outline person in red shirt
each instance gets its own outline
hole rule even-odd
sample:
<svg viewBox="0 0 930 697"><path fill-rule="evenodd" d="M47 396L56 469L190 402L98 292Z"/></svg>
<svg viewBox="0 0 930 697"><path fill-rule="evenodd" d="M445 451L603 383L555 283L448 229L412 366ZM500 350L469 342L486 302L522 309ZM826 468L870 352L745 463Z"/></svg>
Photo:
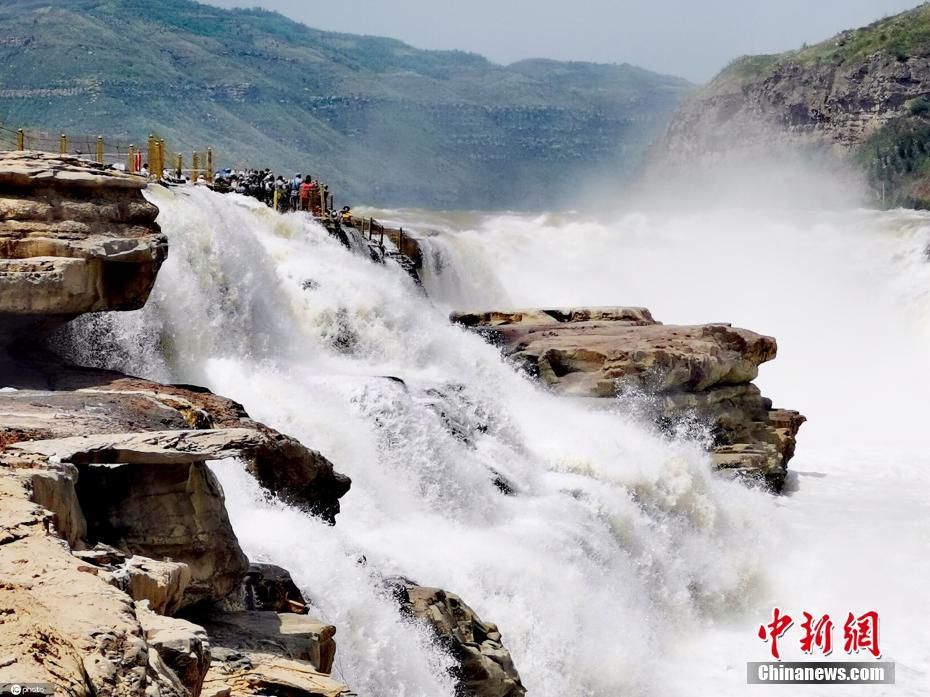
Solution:
<svg viewBox="0 0 930 697"><path fill-rule="evenodd" d="M300 210L305 211L309 210L310 193L313 187L311 175L307 175L304 180L300 185L299 190Z"/></svg>

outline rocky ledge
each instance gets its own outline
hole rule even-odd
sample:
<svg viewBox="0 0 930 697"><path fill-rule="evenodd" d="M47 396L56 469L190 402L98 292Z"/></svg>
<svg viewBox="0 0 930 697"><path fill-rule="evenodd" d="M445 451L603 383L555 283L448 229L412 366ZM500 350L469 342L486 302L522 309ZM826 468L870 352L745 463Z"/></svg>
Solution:
<svg viewBox="0 0 930 697"><path fill-rule="evenodd" d="M350 483L323 455L249 417L240 404L196 386L159 384L113 372L69 365L43 348L43 333L85 312L137 309L145 303L168 250L155 219L159 211L141 196L145 181L70 159L31 153L0 154L0 683L45 682L78 697L231 697L272 694L293 697L345 697L355 693L329 675L336 654L335 627L310 617L305 599L284 568L249 563L236 538L213 467L246 467L267 493L333 524ZM413 592L397 612L431 623L462 668L456 673L462 694L480 697L519 697L523 689L495 627L479 620L458 598L436 590L427 605Z"/></svg>
<svg viewBox="0 0 930 697"><path fill-rule="evenodd" d="M503 312L454 313L451 320L481 333L520 367L557 392L580 397L603 398L632 397L658 425L668 429L685 420L694 420L709 427L714 466L732 475L763 482L777 492L783 487L799 428L805 420L798 412L774 408L751 381L757 377L759 365L776 357L777 345L775 339L725 324L686 326L663 325L655 320L646 308L609 308L538 309Z"/></svg>
<svg viewBox="0 0 930 697"><path fill-rule="evenodd" d="M159 210L141 195L147 183L145 179L97 168L72 158L32 152L0 152L0 312L5 326L35 323L38 318L63 320L85 312L138 309L144 305L169 248L155 220Z"/></svg>

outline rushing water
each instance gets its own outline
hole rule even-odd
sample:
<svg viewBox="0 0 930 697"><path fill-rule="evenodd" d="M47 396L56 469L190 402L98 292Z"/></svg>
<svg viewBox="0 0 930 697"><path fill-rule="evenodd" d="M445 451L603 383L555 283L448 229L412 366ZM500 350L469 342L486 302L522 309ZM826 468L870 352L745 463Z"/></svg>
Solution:
<svg viewBox="0 0 930 697"><path fill-rule="evenodd" d="M157 379L200 383L244 403L250 414L318 449L354 480L334 528L264 498L238 462L217 463L236 531L249 557L289 567L320 616L338 626L336 675L364 695L452 696L447 657L420 631L401 620L379 581L396 573L459 593L484 619L498 623L530 694L539 696L745 694L745 661L765 660L767 649L754 635L774 603L792 612L881 611L885 659L899 661L897 694L918 694L928 682L927 632L918 622L930 608L920 584L930 571L927 489L930 458L921 451L926 338L920 322L930 278L924 256L930 223L919 214L854 212L778 219L731 210L675 216L625 215L608 223L550 216L440 217L406 212L406 222L438 233L428 241L426 294L397 267L378 265L342 246L302 215L280 216L252 201L197 189L153 192L172 250L146 310L82 322L72 336L79 357ZM730 321L780 337L781 357L762 374L765 392L812 418L802 433L791 496L777 498L713 477L698 442L660 436L617 409L603 411L545 393L506 366L495 350L445 319L452 307L646 304L664 321ZM511 497L494 485L501 477L514 488Z"/></svg>

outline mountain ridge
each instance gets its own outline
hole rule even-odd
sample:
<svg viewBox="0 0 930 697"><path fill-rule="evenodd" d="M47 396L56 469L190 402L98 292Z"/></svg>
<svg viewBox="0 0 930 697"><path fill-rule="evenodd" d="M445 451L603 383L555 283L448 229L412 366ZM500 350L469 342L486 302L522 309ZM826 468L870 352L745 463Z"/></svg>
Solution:
<svg viewBox="0 0 930 697"><path fill-rule="evenodd" d="M262 9L226 10L185 0L148 3L138 0L0 1L0 24L6 37L0 48L0 119L7 128L36 127L52 131L102 133L119 138L141 138L154 131L182 151L213 145L220 163L312 172L330 182L341 195L368 202L439 207L537 207L560 203L587 178L605 175L621 180L634 172L649 144L661 134L674 107L691 87L688 82L630 66L532 59L501 67L472 52L419 50L397 40L320 31Z"/></svg>

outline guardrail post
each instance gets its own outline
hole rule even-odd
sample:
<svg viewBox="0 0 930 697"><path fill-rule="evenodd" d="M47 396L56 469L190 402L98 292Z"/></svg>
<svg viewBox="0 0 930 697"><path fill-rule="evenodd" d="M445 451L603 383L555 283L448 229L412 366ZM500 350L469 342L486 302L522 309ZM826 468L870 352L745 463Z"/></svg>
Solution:
<svg viewBox="0 0 930 697"><path fill-rule="evenodd" d="M18 150L22 151L25 150L25 136L24 131L21 127L17 132Z"/></svg>
<svg viewBox="0 0 930 697"><path fill-rule="evenodd" d="M213 159L213 152L212 148L208 148L207 153L207 162L206 166L207 170L206 175L206 182L213 183L214 170Z"/></svg>
<svg viewBox="0 0 930 697"><path fill-rule="evenodd" d="M156 140L153 134L150 134L148 142L147 162L150 176L154 168L156 156L156 148L155 144Z"/></svg>
<svg viewBox="0 0 930 697"><path fill-rule="evenodd" d="M97 136L96 149L97 163L102 165L104 162L104 140L103 136Z"/></svg>
<svg viewBox="0 0 930 697"><path fill-rule="evenodd" d="M191 179L193 183L196 183L199 178L199 168L200 164L199 157L199 153L195 152L194 151L192 161L192 174Z"/></svg>
<svg viewBox="0 0 930 697"><path fill-rule="evenodd" d="M68 139L66 134L62 133L60 136L60 155L67 155L68 149Z"/></svg>

